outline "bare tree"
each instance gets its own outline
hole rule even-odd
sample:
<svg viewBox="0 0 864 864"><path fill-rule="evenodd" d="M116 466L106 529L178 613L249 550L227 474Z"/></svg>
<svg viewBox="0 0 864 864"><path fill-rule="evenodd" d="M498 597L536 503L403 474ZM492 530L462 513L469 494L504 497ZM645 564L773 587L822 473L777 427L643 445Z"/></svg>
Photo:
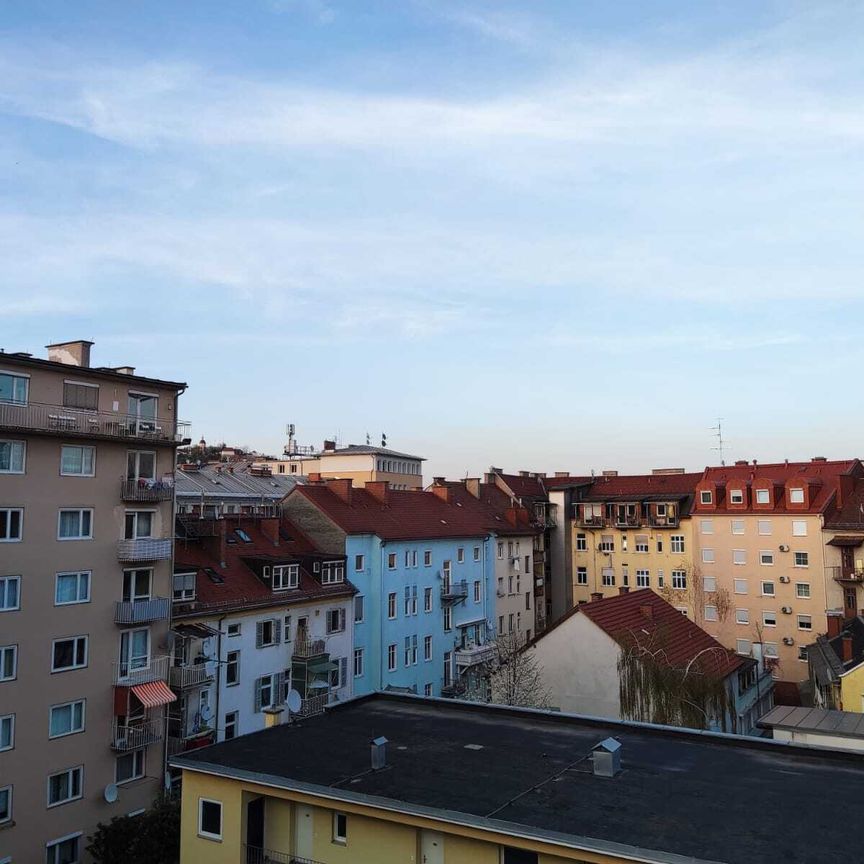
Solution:
<svg viewBox="0 0 864 864"><path fill-rule="evenodd" d="M692 620L701 626L705 623L704 611L706 606L713 606L716 611L718 621L722 622L726 620L732 608L732 599L727 588L718 588L713 591L706 591L704 587L704 579L700 568L690 560L674 569L686 571L686 589L674 588L671 582L671 578L656 592L672 605L686 605L691 612Z"/></svg>

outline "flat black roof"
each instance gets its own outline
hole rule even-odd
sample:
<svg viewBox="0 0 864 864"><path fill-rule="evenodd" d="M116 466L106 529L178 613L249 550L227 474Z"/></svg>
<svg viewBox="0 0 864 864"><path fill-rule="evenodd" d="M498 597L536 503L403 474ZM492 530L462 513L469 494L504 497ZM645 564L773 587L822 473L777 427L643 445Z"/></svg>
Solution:
<svg viewBox="0 0 864 864"><path fill-rule="evenodd" d="M857 832L839 824L838 802L858 801L864 789L864 758L854 753L827 752L774 742L569 716L377 693L333 708L321 716L245 736L172 759L174 765L311 791L419 813L446 811L445 818L516 832L522 835L615 852L617 846L636 848L644 860L671 860L668 853L691 860L751 864L857 860L861 853ZM622 773L611 780L593 776L589 755L597 744L611 735L622 743ZM386 770L370 772L370 741L381 735L388 739Z"/></svg>

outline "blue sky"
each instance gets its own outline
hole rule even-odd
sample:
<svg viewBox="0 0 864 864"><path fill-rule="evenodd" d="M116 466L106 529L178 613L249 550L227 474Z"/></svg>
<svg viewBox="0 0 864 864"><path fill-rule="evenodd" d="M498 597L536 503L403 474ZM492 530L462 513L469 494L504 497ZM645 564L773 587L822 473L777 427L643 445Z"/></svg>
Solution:
<svg viewBox="0 0 864 864"><path fill-rule="evenodd" d="M90 337L98 365L134 364L142 373L188 380L182 411L196 435L277 451L290 420L305 443L339 432L346 443L386 430L391 445L427 456L429 473L476 474L490 464L539 470L642 469L673 464L697 469L716 459L709 427L723 416L730 458L780 459L860 454L864 234L862 230L864 54L860 49L864 4L849 2L620 2L448 0L245 0L241 2L6 2L0 8L0 347L39 352L48 341Z"/></svg>

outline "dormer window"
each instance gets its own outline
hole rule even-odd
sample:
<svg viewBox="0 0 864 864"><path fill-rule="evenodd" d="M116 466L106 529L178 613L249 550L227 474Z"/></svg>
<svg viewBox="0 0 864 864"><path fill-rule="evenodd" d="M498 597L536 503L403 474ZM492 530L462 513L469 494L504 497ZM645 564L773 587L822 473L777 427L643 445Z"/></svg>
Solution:
<svg viewBox="0 0 864 864"><path fill-rule="evenodd" d="M792 504L805 504L804 489L802 488L791 488L789 491L789 502Z"/></svg>
<svg viewBox="0 0 864 864"><path fill-rule="evenodd" d="M700 503L704 505L709 505L713 503L713 494L711 490L702 490L700 493Z"/></svg>
<svg viewBox="0 0 864 864"><path fill-rule="evenodd" d="M275 565L272 569L272 587L274 591L283 590L296 589L299 584L299 564L289 564L287 565Z"/></svg>
<svg viewBox="0 0 864 864"><path fill-rule="evenodd" d="M762 505L766 505L770 504L770 493L768 489L756 489L756 503Z"/></svg>
<svg viewBox="0 0 864 864"><path fill-rule="evenodd" d="M744 504L744 495L743 490L739 489L730 490L730 504Z"/></svg>
<svg viewBox="0 0 864 864"><path fill-rule="evenodd" d="M344 572L345 566L344 561L324 561L321 572L321 580L322 584L334 584L344 582Z"/></svg>

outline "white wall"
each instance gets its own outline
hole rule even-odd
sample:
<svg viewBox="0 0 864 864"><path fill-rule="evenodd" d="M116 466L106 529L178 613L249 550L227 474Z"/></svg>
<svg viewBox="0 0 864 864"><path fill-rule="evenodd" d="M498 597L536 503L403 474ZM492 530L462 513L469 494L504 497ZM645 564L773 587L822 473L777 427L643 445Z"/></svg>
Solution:
<svg viewBox="0 0 864 864"><path fill-rule="evenodd" d="M542 670L542 680L550 695L550 704L567 712L620 719L620 706L617 664L620 649L614 640L582 614L577 613L540 638L532 650Z"/></svg>
<svg viewBox="0 0 864 864"><path fill-rule="evenodd" d="M773 728L773 736L774 740L795 744L806 745L853 751L864 751L864 738L856 738L830 735L813 732L798 731Z"/></svg>

